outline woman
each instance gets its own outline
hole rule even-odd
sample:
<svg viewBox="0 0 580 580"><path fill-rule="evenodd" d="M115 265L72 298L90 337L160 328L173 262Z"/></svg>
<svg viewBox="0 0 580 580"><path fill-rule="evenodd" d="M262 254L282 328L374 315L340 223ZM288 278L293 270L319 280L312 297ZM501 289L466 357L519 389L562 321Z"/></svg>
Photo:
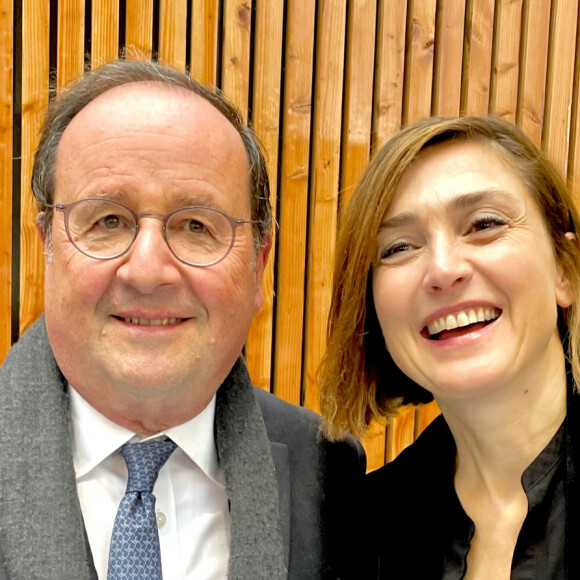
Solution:
<svg viewBox="0 0 580 580"><path fill-rule="evenodd" d="M362 437L372 419L392 415L400 403L436 400L443 414L392 463L368 476L365 498L372 563L380 578L559 579L579 577L576 497L580 411L576 391L580 378L580 254L577 236L578 216L571 195L556 170L518 128L494 116L426 120L398 133L371 161L342 218L338 242L328 348L321 374L321 401L327 435L337 439L349 431Z"/></svg>

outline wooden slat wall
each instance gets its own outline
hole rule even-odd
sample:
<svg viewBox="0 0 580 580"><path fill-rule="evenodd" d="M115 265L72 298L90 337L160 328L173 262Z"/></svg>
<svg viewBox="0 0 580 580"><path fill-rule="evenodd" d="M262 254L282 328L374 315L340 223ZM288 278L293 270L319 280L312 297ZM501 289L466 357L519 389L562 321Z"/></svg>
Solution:
<svg viewBox="0 0 580 580"><path fill-rule="evenodd" d="M270 263L264 277L264 305L249 335L246 353L254 383L289 401L318 409L316 372L324 348L337 220L371 154L404 125L429 115L478 114L492 112L513 121L545 149L572 185L580 185L579 0L95 0L0 0L0 328L0 361L13 341L42 311L43 265L34 225L35 209L29 188L31 166L41 120L52 90L58 90L89 68L126 52L128 58L153 56L182 70L188 69L206 85L221 88L255 127L266 151L277 223ZM375 425L366 443L371 470L391 459L423 429L439 411L432 405L404 408L390 426Z"/></svg>

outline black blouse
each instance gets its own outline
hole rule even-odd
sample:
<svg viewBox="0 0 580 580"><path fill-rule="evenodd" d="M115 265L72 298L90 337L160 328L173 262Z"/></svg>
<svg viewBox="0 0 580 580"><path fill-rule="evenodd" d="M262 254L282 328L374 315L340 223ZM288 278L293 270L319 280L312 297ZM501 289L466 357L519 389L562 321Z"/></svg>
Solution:
<svg viewBox="0 0 580 580"><path fill-rule="evenodd" d="M512 563L511 580L565 579L565 519L566 515L564 496L565 464L562 458L564 447L564 424L560 428L547 446L525 471L522 477L522 485L528 500L528 511L517 540ZM446 580L459 580L464 577L466 570L466 559L475 529L473 522L466 514L456 494L452 493L449 518L444 521L450 541L449 551L444 559L442 578Z"/></svg>
<svg viewBox="0 0 580 580"><path fill-rule="evenodd" d="M359 544L359 578L387 579L456 580L463 578L466 570L466 560L475 526L461 506L454 487L454 472L456 452L455 442L443 417L438 417L412 445L400 454L396 460L367 476L360 506L366 518L364 540ZM580 421L579 396L570 390L567 417L548 445L522 475L522 484L528 499L528 513L520 531L513 558L511 580L564 580L577 577L580 550L575 512L577 504L576 462Z"/></svg>

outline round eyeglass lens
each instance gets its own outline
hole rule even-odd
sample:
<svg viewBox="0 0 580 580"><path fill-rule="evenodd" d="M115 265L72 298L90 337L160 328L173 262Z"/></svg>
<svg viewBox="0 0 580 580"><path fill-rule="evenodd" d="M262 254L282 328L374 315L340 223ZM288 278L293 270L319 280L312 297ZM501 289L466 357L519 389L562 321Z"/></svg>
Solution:
<svg viewBox="0 0 580 580"><path fill-rule="evenodd" d="M117 203L105 200L84 200L71 207L68 214L67 227L69 236L73 244L83 253L98 258L114 257L126 251L133 241L136 229L136 223L133 214L125 207Z"/></svg>
<svg viewBox="0 0 580 580"><path fill-rule="evenodd" d="M166 224L166 239L173 253L180 259L188 263L196 265L206 265L221 260L229 251L233 242L234 232L233 225L227 217L218 211L208 208L201 208L186 208L177 211L170 216Z"/></svg>

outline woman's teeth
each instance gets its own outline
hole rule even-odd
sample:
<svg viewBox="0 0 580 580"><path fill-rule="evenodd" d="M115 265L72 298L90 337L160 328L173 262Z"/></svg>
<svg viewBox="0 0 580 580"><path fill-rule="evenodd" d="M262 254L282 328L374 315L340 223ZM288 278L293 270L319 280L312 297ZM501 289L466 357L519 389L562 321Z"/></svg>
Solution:
<svg viewBox="0 0 580 580"><path fill-rule="evenodd" d="M427 327L429 336L431 337L446 330L451 330L480 322L488 322L494 320L499 317L500 311L494 308L489 308L477 307L479 308L469 309L445 316L435 320Z"/></svg>

